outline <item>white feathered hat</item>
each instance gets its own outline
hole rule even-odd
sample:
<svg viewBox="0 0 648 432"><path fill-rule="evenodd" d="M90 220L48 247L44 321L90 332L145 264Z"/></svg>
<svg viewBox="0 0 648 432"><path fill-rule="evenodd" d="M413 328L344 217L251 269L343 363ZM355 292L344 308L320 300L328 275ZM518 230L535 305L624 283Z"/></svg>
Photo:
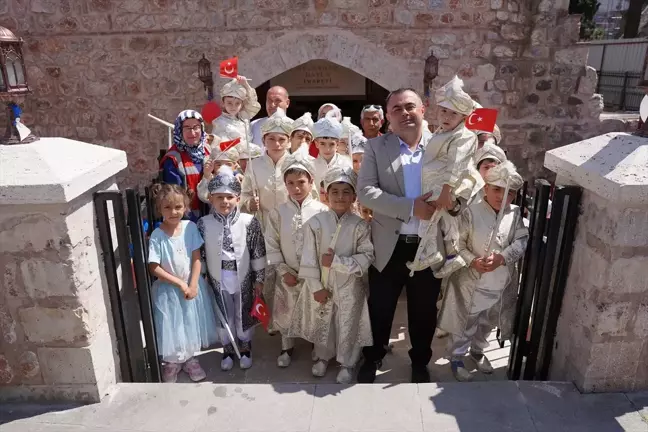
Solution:
<svg viewBox="0 0 648 432"><path fill-rule="evenodd" d="M509 189L512 190L518 190L523 186L524 182L522 176L518 173L516 168L512 162L508 161L504 161L504 162L490 169L484 179L486 184L494 185L505 188L508 181Z"/></svg>

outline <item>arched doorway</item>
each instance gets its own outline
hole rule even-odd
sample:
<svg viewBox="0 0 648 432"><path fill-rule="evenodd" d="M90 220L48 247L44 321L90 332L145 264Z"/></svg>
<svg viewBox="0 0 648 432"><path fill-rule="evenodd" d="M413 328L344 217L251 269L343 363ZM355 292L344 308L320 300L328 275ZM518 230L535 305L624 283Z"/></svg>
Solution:
<svg viewBox="0 0 648 432"><path fill-rule="evenodd" d="M311 112L315 121L318 110L321 105L328 102L336 104L342 110L343 116L349 116L354 124L359 125L360 121L360 113L363 107L369 104L383 105L389 91L373 81L349 69L326 60L317 59L309 61L276 76L258 86L256 90L263 109L257 117L262 117L266 115L265 107L263 103L269 88L276 85L284 86L290 94L291 103L287 115L292 118L297 118L305 112Z"/></svg>

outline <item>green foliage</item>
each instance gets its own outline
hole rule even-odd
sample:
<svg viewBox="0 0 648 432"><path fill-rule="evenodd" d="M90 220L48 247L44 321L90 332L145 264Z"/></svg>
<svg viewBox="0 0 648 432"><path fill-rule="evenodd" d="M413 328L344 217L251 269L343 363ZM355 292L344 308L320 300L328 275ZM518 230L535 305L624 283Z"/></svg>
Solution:
<svg viewBox="0 0 648 432"><path fill-rule="evenodd" d="M581 39L591 39L595 36L600 36L595 33L596 26L594 22L594 17L600 5L597 0L570 0L569 11L570 14L581 14L581 22L580 35Z"/></svg>

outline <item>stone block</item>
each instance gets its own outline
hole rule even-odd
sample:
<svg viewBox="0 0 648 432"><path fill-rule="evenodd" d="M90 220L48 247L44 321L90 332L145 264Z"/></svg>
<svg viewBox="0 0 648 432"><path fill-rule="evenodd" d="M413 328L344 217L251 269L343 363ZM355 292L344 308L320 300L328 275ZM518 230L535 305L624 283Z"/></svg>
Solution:
<svg viewBox="0 0 648 432"><path fill-rule="evenodd" d="M37 344L62 343L69 345L74 345L83 346L87 344L91 336L89 332L88 323L88 312L83 308L79 307L74 309L70 308L50 308L35 306L33 307L23 308L18 311L25 336L29 342Z"/></svg>
<svg viewBox="0 0 648 432"><path fill-rule="evenodd" d="M648 257L637 256L632 258L620 258L611 263L608 283L616 293L623 294L623 293L638 294L648 292Z"/></svg>
<svg viewBox="0 0 648 432"><path fill-rule="evenodd" d="M44 213L30 212L23 212L16 214L12 214L8 212L0 218L0 252L22 252L27 250L35 252L39 252L49 248L58 249L61 238L57 232L62 224L62 220L58 222L59 226L57 228L57 221L53 220L50 215Z"/></svg>
<svg viewBox="0 0 648 432"><path fill-rule="evenodd" d="M646 302L642 302L638 305L638 309L634 318L633 330L635 337L640 339L647 340L648 336L648 305Z"/></svg>
<svg viewBox="0 0 648 432"><path fill-rule="evenodd" d="M640 208L648 203L648 175L645 171L645 166L648 159L648 146L645 138L630 135L623 133L610 133L581 141L556 149L547 152L545 158L545 167L560 175L564 176L581 185L588 190L609 201L624 208Z"/></svg>
<svg viewBox="0 0 648 432"><path fill-rule="evenodd" d="M384 388L379 385L366 385L344 386L326 384L318 385L315 391L315 396L311 420L311 431L349 430L360 430L387 431L391 430L406 431L421 431L421 402L419 398L419 392L417 386L389 386ZM335 412L336 416L331 416L330 412Z"/></svg>
<svg viewBox="0 0 648 432"><path fill-rule="evenodd" d="M26 291L31 298L36 299L42 299L50 297L69 296L74 296L76 292L71 276L70 271L62 262L56 262L38 258L33 258L23 261L20 265L20 267Z"/></svg>
<svg viewBox="0 0 648 432"><path fill-rule="evenodd" d="M13 369L10 364L6 356L0 354L0 384L5 385L11 383L14 378L15 374Z"/></svg>
<svg viewBox="0 0 648 432"><path fill-rule="evenodd" d="M588 54L588 48L584 48L570 48L557 51L555 55L555 62L561 64L580 66L586 65Z"/></svg>
<svg viewBox="0 0 648 432"><path fill-rule="evenodd" d="M43 377L46 384L54 385L65 384L97 384L97 374L93 366L92 347L84 347L82 348L38 348L37 352Z"/></svg>
<svg viewBox="0 0 648 432"><path fill-rule="evenodd" d="M619 302L617 303L600 303L596 305L599 313L597 317L596 328L596 336L604 338L610 336L624 337L628 336L628 331L627 327L634 310L632 302Z"/></svg>
<svg viewBox="0 0 648 432"><path fill-rule="evenodd" d="M19 356L18 365L18 369L20 373L23 378L30 379L34 378L40 374L40 366L37 355L32 351L26 351Z"/></svg>
<svg viewBox="0 0 648 432"><path fill-rule="evenodd" d="M485 65L481 65L477 66L477 75L482 78L489 81L494 79L496 74L496 68L494 65L490 64L483 64Z"/></svg>
<svg viewBox="0 0 648 432"><path fill-rule="evenodd" d="M459 383L454 382L427 384L420 384L418 394L424 431L499 431L503 430L516 431L531 431L535 429L532 421L516 383L509 381L489 382ZM502 404L503 400L507 400L507 404ZM376 427L374 430L381 430Z"/></svg>
<svg viewBox="0 0 648 432"><path fill-rule="evenodd" d="M16 322L11 315L8 310L0 310L0 332L2 333L4 342L7 344L12 344L16 343L17 339L16 328L17 323Z"/></svg>
<svg viewBox="0 0 648 432"><path fill-rule="evenodd" d="M578 88L578 93L585 95L590 95L595 94L598 80L597 72L593 67L589 66L585 66L585 70L583 75L579 77Z"/></svg>

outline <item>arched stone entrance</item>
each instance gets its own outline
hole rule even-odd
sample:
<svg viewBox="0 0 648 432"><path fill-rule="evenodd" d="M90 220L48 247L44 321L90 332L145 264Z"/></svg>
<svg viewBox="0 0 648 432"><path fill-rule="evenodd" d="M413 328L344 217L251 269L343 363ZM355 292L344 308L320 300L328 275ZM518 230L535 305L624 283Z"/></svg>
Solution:
<svg viewBox="0 0 648 432"><path fill-rule="evenodd" d="M248 78L252 80L253 85L258 85L284 72L309 61L318 59L327 60L350 69L368 78L388 90L392 90L402 87L412 87L418 90L423 89L423 61L408 61L394 56L378 45L364 38L347 31L327 32L323 30L290 32L262 46L246 52L239 57L240 70L245 70Z"/></svg>

